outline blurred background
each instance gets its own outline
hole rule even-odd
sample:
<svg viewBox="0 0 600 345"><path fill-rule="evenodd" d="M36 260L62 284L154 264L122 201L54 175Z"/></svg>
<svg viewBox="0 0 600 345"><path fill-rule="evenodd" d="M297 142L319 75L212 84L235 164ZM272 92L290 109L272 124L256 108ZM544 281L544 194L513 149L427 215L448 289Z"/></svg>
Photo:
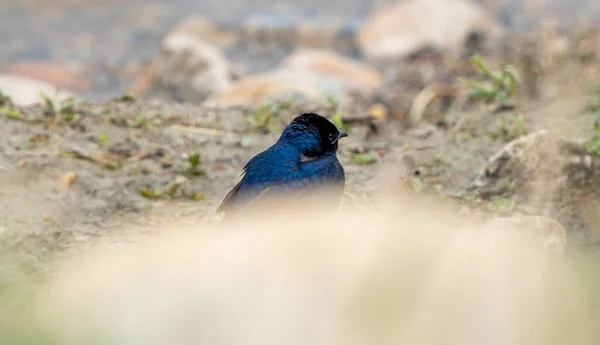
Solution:
<svg viewBox="0 0 600 345"><path fill-rule="evenodd" d="M195 34L217 46L239 75L270 71L296 47L318 45L355 57L364 55L364 47L356 46L354 38L361 31L363 24L383 19L369 17L374 11L407 2L386 0L320 1L307 0L290 2L265 0L192 1L188 0L161 1L139 0L118 1L108 0L54 0L50 1L22 0L4 0L0 5L0 42L3 48L0 54L0 68L4 73L32 77L94 100L115 96L127 91L145 70L158 56L166 36L188 17L200 18L207 23ZM473 7L455 12L445 10L443 5L437 10L428 7L395 11L395 21L401 25L409 20L423 22L409 34L420 36L455 35L446 39L440 36L439 41L449 40L456 45L456 34L448 31L447 23L460 27L455 30L474 29L478 19L466 13L470 11L484 11L475 16L489 15L488 25L495 23L504 30L503 35L525 35L533 33L550 20L560 29L571 29L597 23L600 16L600 5L595 0L488 0L458 1L448 0L439 3L461 3L459 7ZM198 96L181 96L173 93L164 97L198 102ZM428 11L445 13L443 23L433 19L437 14ZM221 35L225 32L233 34L233 38L216 37L215 27ZM413 50L423 48L415 44ZM373 37L373 42L363 44L378 44ZM399 52L393 57L403 57Z"/></svg>

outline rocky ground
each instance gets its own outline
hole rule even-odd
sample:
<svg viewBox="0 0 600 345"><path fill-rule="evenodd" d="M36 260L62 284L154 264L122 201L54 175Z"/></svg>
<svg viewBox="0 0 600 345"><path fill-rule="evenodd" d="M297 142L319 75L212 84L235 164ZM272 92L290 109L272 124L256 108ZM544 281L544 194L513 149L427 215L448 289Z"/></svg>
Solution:
<svg viewBox="0 0 600 345"><path fill-rule="evenodd" d="M340 146L339 157L347 172L347 188L342 207L360 207L381 191L447 199L466 217L486 218L531 215L553 218L564 228L569 248L594 248L600 239L599 198L600 134L595 123L600 115L600 32L594 27L580 26L565 30L547 20L526 35L510 35L499 11L460 0L452 7L428 7L432 0L414 0L394 5L390 10L375 13L349 32L344 21L326 21L332 26L304 25L270 27L259 24L237 27L195 16L178 23L164 3L106 5L96 13L97 19L121 6L131 9L121 15L138 18L134 25L157 31L134 40L115 26L101 46L96 35L80 32L63 57L55 56L52 40L41 52L16 39L2 53L4 75L0 75L0 263L0 292L34 273L51 272L53 258L69 250L82 250L103 240L115 246L145 234L132 233L132 224L147 225L181 221L196 224L198 231L210 231L217 222L213 211L239 178L241 169L250 158L273 143L287 122L302 112L314 111L326 116L351 134ZM85 23L60 21L91 6L79 1L66 7L43 9L38 16L54 13L54 24L72 34ZM38 2L3 3L6 18ZM475 53L481 54L492 72L477 67L471 57ZM115 51L118 62L110 64L97 63ZM361 13L364 6L356 2L346 10ZM417 12L416 22L402 19ZM38 53L51 62L36 60ZM0 25L13 26L14 18ZM55 85L63 92L53 93Z"/></svg>
<svg viewBox="0 0 600 345"><path fill-rule="evenodd" d="M284 102L273 102L258 108L240 108L218 109L158 101L144 101L125 96L106 103L48 100L46 104L29 107L15 107L5 98L2 110L2 152L0 164L2 176L2 255L17 255L17 263L33 270L45 267L50 254L69 248L81 249L97 241L111 241L117 245L128 236L122 231L132 224L148 224L182 219L198 223L198 229L210 229L215 223L214 210L228 190L238 181L241 168L253 155L271 145L287 122L300 112L315 111L331 118L340 111L337 105ZM463 212L465 207L480 215L543 215L557 218L567 230L571 243L594 244L600 231L595 214L598 157L581 144L582 138L593 138L593 127L597 115L585 108L594 96L575 94L531 110L492 112L476 105L446 112L444 128L425 122L403 130L401 119L347 119L343 124L351 134L341 147L339 154L348 174L345 207L354 207L381 190L395 186L396 193L411 191L455 200ZM497 155L507 145L517 145L519 150L505 149L509 154ZM553 145L565 146L567 151L561 153ZM541 196L531 199L531 191ZM567 131L564 122L573 128ZM531 154L535 163L529 164Z"/></svg>

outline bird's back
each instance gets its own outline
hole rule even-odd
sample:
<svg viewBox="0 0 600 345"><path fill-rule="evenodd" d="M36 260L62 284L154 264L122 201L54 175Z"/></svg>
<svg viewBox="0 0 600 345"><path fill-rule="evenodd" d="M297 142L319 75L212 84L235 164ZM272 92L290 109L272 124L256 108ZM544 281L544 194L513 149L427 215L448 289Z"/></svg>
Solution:
<svg viewBox="0 0 600 345"><path fill-rule="evenodd" d="M306 192L317 192L324 197L333 199L329 202L339 206L345 182L345 171L334 153L319 157L305 159L291 147L277 144L257 155L245 166L243 179L231 190L217 211L229 213L244 207L257 198L264 200L275 197L283 198Z"/></svg>

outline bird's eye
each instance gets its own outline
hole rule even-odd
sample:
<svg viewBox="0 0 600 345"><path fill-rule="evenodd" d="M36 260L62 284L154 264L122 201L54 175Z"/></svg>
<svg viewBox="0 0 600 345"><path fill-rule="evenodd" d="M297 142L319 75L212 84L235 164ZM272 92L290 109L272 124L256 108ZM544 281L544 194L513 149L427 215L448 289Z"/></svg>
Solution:
<svg viewBox="0 0 600 345"><path fill-rule="evenodd" d="M333 138L333 133L330 133L329 136L329 140L332 141L333 141L334 137Z"/></svg>

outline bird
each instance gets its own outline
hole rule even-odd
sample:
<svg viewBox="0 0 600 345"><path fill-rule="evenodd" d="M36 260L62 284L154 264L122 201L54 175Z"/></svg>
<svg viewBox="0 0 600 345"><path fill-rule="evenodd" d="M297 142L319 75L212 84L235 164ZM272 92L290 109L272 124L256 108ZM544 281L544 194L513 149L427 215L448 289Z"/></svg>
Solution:
<svg viewBox="0 0 600 345"><path fill-rule="evenodd" d="M286 126L278 140L269 148L253 157L242 169L242 178L225 197L216 212L225 214L223 220L233 214L238 214L257 199L263 200L270 197L290 196L293 192L320 191L326 192L323 196L328 198L326 202L335 208L339 206L345 185L345 171L337 157L338 143L340 139L349 136L346 132L341 131L331 122L321 115L314 113L303 113L292 120L290 124Z"/></svg>

